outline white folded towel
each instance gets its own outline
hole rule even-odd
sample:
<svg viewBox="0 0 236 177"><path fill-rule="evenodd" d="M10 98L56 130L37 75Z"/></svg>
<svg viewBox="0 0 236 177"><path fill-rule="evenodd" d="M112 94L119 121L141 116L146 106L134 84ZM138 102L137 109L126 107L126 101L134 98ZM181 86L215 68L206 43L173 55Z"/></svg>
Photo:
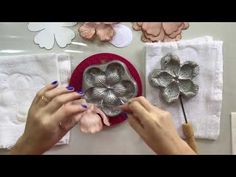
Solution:
<svg viewBox="0 0 236 177"><path fill-rule="evenodd" d="M0 148L9 148L13 146L24 130L27 114L29 108L34 97L38 90L45 86L47 84L57 79L61 85L67 85L71 74L71 67L70 56L66 54L52 54L40 54L9 56L1 56L0 59L0 127ZM69 133L62 138L58 144L69 144Z"/></svg>
<svg viewBox="0 0 236 177"><path fill-rule="evenodd" d="M176 103L169 105L162 100L159 95L159 89L151 87L148 80L148 76L151 71L156 68L160 68L160 59L169 52L177 55L180 57L181 63L188 60L194 61L199 64L200 70L199 75L194 79L195 83L199 85L199 91L196 96L187 100L183 99L186 114L188 119L193 125L196 138L209 139L215 140L219 136L220 130L220 121L222 101L223 75L223 56L222 51L223 41L214 41L212 37L206 36L207 37L198 38L191 40L182 40L177 42L159 43L146 43L146 97L154 104L163 108L172 113L175 124L180 135L183 137L182 127L181 126L184 121L184 119L180 103L177 101Z"/></svg>

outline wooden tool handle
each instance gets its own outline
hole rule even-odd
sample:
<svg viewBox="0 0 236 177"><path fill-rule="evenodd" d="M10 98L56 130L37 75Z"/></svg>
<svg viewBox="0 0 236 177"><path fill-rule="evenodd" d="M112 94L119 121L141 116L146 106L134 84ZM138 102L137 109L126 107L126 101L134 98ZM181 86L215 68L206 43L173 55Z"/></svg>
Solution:
<svg viewBox="0 0 236 177"><path fill-rule="evenodd" d="M194 133L192 125L189 123L186 124L185 122L182 126L183 132L186 137L186 139L185 139L189 146L197 153L197 147L194 135Z"/></svg>

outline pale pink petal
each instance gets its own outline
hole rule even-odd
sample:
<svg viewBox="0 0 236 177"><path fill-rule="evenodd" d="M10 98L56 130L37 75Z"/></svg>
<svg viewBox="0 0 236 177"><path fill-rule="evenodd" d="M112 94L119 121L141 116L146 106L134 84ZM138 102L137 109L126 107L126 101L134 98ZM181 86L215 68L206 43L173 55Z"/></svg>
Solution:
<svg viewBox="0 0 236 177"><path fill-rule="evenodd" d="M163 22L163 27L166 34L168 35L172 34L172 33L177 31L182 24L181 22Z"/></svg>
<svg viewBox="0 0 236 177"><path fill-rule="evenodd" d="M107 116L103 113L104 112L99 109L100 108L95 107L95 109L96 113L97 113L102 117L103 121L104 124L108 126L110 126L110 123Z"/></svg>
<svg viewBox="0 0 236 177"><path fill-rule="evenodd" d="M78 30L81 37L85 38L86 39L91 39L95 36L96 30L96 24L91 22L86 22L80 26Z"/></svg>
<svg viewBox="0 0 236 177"><path fill-rule="evenodd" d="M140 31L141 29L142 24L140 25L139 26L138 22L134 22L132 25L132 28L137 31ZM139 23L140 23L140 22L139 21Z"/></svg>
<svg viewBox="0 0 236 177"><path fill-rule="evenodd" d="M163 41L165 36L165 34L163 28L160 29L160 34L157 36L150 35L146 33L144 33L145 37L153 42Z"/></svg>
<svg viewBox="0 0 236 177"><path fill-rule="evenodd" d="M110 41L114 35L114 31L111 25L101 24L99 25L97 25L96 29L96 33L100 41Z"/></svg>
<svg viewBox="0 0 236 177"><path fill-rule="evenodd" d="M154 36L158 36L160 34L162 26L162 23L160 22L144 22L142 25L142 30L146 33Z"/></svg>
<svg viewBox="0 0 236 177"><path fill-rule="evenodd" d="M169 35L170 38L174 39L175 38L180 34L181 34L182 30L184 26L183 22L179 27L178 30Z"/></svg>
<svg viewBox="0 0 236 177"><path fill-rule="evenodd" d="M141 40L144 42L153 42L151 40L146 38L144 34L144 32L141 36Z"/></svg>
<svg viewBox="0 0 236 177"><path fill-rule="evenodd" d="M190 25L189 24L188 22L186 22L182 23L184 24L183 30L184 30L188 29Z"/></svg>

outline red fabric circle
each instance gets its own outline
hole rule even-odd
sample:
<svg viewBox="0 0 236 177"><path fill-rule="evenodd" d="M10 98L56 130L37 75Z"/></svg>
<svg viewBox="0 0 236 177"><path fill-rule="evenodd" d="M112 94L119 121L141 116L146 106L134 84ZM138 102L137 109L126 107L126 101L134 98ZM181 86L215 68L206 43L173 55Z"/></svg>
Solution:
<svg viewBox="0 0 236 177"><path fill-rule="evenodd" d="M138 89L137 96L141 96L142 94L142 84L141 79L139 74L133 65L126 59L118 55L110 53L100 53L91 56L82 61L76 68L73 72L70 81L70 86L72 86L76 89L74 90L80 90L82 89L83 75L84 70L88 67L92 65L99 64L103 64L110 61L115 60L117 60L122 62L125 64L134 80L136 81ZM127 116L125 113L121 113L120 115L113 117L109 117L109 122L113 125L123 122L125 119L126 121Z"/></svg>

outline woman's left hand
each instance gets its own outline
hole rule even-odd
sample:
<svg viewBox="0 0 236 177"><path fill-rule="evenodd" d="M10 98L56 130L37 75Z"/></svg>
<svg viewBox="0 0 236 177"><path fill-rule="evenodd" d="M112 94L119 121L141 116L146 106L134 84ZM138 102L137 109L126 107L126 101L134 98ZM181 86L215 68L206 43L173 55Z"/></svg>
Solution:
<svg viewBox="0 0 236 177"><path fill-rule="evenodd" d="M73 104L73 101L81 98L83 93L74 92L74 87L58 87L57 82L53 82L53 83L46 86L39 91L34 99L30 108L28 114L25 130L22 136L18 140L11 150L11 154L41 154L48 150L52 147L72 128L77 124L79 120L79 116L73 116L83 112L88 108L84 105Z"/></svg>

